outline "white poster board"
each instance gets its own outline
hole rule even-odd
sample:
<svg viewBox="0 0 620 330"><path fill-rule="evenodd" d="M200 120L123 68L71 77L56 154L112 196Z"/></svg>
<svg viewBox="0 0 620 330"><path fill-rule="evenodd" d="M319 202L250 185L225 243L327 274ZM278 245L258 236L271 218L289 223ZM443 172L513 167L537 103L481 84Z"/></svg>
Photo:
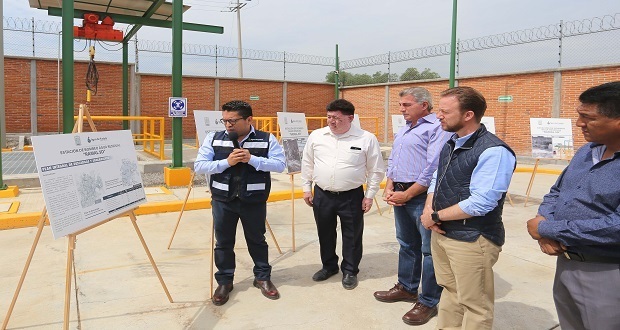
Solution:
<svg viewBox="0 0 620 330"><path fill-rule="evenodd" d="M301 159L308 136L308 132L305 114L301 113L277 112L278 124L280 128L281 141L285 153L288 173L296 173L301 171Z"/></svg>
<svg viewBox="0 0 620 330"><path fill-rule="evenodd" d="M146 201L141 175L138 169L137 159L132 136L129 130L117 131L93 132L32 137L35 158L43 195L47 209L54 239L74 233L114 217L138 206Z"/></svg>
<svg viewBox="0 0 620 330"><path fill-rule="evenodd" d="M481 123L484 124L487 130L488 131L494 134L496 133L495 126L495 122L494 117L491 117L483 116L481 120Z"/></svg>
<svg viewBox="0 0 620 330"><path fill-rule="evenodd" d="M361 129L362 128L361 125L360 119L358 114L354 114L354 117L352 122L352 126L354 126Z"/></svg>
<svg viewBox="0 0 620 330"><path fill-rule="evenodd" d="M392 120L392 126L393 136L395 136L399 130L407 124L402 114L400 115L393 115L391 116Z"/></svg>
<svg viewBox="0 0 620 330"><path fill-rule="evenodd" d="M573 146L572 125L570 119L552 118L530 118L530 123L532 142L532 156L536 158L564 158L573 154Z"/></svg>
<svg viewBox="0 0 620 330"><path fill-rule="evenodd" d="M225 124L221 121L222 117L222 111L202 110L194 110L193 112L196 126L197 136L198 134L199 145L202 145L206 137L209 132L220 131L225 130Z"/></svg>

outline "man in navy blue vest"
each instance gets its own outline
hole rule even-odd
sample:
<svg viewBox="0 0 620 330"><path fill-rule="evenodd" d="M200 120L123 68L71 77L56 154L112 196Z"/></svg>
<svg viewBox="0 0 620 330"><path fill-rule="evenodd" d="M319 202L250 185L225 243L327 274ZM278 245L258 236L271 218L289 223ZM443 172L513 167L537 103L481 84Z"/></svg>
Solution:
<svg viewBox="0 0 620 330"><path fill-rule="evenodd" d="M437 115L444 130L455 133L440 152L438 169L433 176L421 221L425 227L432 230L431 247L437 283L443 288L438 308L437 329L478 329L492 329L494 306L494 277L492 268L498 259L505 237L502 215L504 200L516 163L515 153L504 142L491 133L480 123L486 109L486 100L478 91L469 87L455 87L442 92Z"/></svg>
<svg viewBox="0 0 620 330"><path fill-rule="evenodd" d="M212 298L213 303L218 306L226 303L232 290L235 267L235 255L234 250L237 222L241 220L249 252L255 265L253 269L255 277L254 286L260 289L263 295L270 299L278 299L280 295L277 289L270 280L271 267L268 261L268 246L265 240L266 202L270 192L271 182L270 171L281 172L285 169L285 159L282 148L272 134L256 130L252 125L252 108L248 103L241 101L232 101L222 105L223 119L227 130L208 134L198 152L194 169L197 174L206 174L210 176L209 183L212 195L212 212L214 221L216 244L214 253L216 266L218 270L215 274L218 286Z"/></svg>
<svg viewBox="0 0 620 330"><path fill-rule="evenodd" d="M561 329L620 329L620 314L617 309L620 304L620 102L620 80L593 87L582 93L579 98L576 126L580 128L587 143L577 151L570 163L544 198L538 210L538 215L527 222L528 232L539 244L544 253L558 257L553 289L553 294Z"/></svg>

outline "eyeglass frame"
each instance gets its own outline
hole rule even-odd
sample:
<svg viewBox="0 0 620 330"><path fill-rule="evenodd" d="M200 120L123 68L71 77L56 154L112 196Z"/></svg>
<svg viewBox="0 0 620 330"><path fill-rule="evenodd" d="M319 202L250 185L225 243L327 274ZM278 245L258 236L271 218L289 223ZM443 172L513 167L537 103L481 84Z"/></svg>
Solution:
<svg viewBox="0 0 620 330"><path fill-rule="evenodd" d="M235 126L238 121L246 119L249 117L239 117L241 118L231 119L225 119L223 118L219 119L220 122L225 125L228 123L229 124L232 126Z"/></svg>
<svg viewBox="0 0 620 330"><path fill-rule="evenodd" d="M344 115L342 118L337 116L327 115L326 118L327 121L332 120L334 120L338 122L341 122L345 119L343 118L354 116L352 115Z"/></svg>

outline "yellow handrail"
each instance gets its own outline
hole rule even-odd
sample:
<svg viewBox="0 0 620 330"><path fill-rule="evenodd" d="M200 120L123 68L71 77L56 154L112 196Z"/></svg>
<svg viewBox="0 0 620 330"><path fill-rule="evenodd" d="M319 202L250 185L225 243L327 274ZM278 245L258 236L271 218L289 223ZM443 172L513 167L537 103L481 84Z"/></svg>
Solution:
<svg viewBox="0 0 620 330"><path fill-rule="evenodd" d="M164 147L164 117L131 116L89 116L94 121L120 121L133 120L141 122L142 133L132 134L134 142L142 142L143 150L144 151L157 157L161 160L165 160ZM159 144L159 149L157 152L154 145ZM73 119L77 119L76 115ZM87 119L85 115L83 119Z"/></svg>

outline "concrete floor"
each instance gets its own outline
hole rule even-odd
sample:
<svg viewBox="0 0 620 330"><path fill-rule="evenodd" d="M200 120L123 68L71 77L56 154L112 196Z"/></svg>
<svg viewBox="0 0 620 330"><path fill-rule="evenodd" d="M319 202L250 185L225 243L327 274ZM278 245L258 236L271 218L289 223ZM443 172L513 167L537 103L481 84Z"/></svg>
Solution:
<svg viewBox="0 0 620 330"><path fill-rule="evenodd" d="M169 303L129 219L119 218L78 236L75 253L76 285L72 278L70 329L331 329L352 328L375 329L409 329L400 318L412 307L410 303L380 303L373 298L373 291L390 289L396 281L398 245L395 239L393 216L384 203L380 202L384 214L380 215L375 205L365 218L364 255L360 268L358 288L349 291L342 288L339 274L320 284L311 280L312 274L320 268L319 246L311 210L302 200L295 200L295 252L292 251L291 201L268 203L268 220L283 254L279 254L271 237L267 234L273 271L271 279L280 290L281 298L275 301L267 300L253 285L252 264L239 226L237 246L237 267L234 288L228 303L222 306L214 306L209 299L211 212L205 209L185 212L170 251L166 249L179 213L164 213L138 216L138 224L175 303ZM547 191L558 175L538 174L527 207L522 204L531 173L515 173L510 189L514 207L506 203L504 214L507 238L495 270L495 329L555 329L558 323L551 293L556 258L544 255L526 232L525 221L535 215L540 199ZM50 229L45 227L9 323L8 329L57 329L62 328L67 256L67 238L53 240ZM36 233L36 227L0 231L0 316L4 319ZM274 191L289 189L288 175L274 175ZM187 189L174 189L172 197L182 201ZM34 187L27 195L31 199L41 198ZM434 329L435 319L418 329ZM149 202L166 199L158 195L147 197ZM198 189L189 198L199 198L204 192ZM33 202L33 210L42 206Z"/></svg>

